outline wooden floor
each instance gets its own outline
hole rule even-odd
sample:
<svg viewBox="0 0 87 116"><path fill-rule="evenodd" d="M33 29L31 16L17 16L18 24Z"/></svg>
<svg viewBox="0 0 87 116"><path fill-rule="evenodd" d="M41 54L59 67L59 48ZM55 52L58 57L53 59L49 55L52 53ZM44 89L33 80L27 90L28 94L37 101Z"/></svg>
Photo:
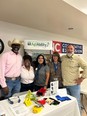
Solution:
<svg viewBox="0 0 87 116"><path fill-rule="evenodd" d="M85 108L85 110L83 108L82 112L82 116L87 116L87 112L86 114L87 110L87 96L83 96L83 104ZM86 110L86 112L84 111Z"/></svg>

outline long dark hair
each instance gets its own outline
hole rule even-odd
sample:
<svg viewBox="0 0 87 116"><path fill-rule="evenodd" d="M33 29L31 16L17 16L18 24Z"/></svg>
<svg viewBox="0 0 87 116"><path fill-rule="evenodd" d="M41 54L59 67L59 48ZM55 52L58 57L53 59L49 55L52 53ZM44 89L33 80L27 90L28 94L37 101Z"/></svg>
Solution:
<svg viewBox="0 0 87 116"><path fill-rule="evenodd" d="M41 54L39 54L36 59L36 67L39 65L38 60L41 55L43 58L43 63L44 67L46 64L44 56Z"/></svg>

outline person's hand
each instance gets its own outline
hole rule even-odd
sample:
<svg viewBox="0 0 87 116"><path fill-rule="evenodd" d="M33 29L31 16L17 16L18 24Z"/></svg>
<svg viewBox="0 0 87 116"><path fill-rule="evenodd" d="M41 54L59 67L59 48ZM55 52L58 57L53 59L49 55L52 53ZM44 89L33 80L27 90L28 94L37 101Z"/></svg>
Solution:
<svg viewBox="0 0 87 116"><path fill-rule="evenodd" d="M6 87L2 88L2 89L5 95L8 95L9 91L9 88L7 87Z"/></svg>
<svg viewBox="0 0 87 116"><path fill-rule="evenodd" d="M45 89L47 90L47 85L45 85L44 88Z"/></svg>
<svg viewBox="0 0 87 116"><path fill-rule="evenodd" d="M47 87L45 85L44 88L45 89L47 90Z"/></svg>
<svg viewBox="0 0 87 116"><path fill-rule="evenodd" d="M81 83L81 82L85 79L81 77L82 78L75 79L75 84L76 82L79 86Z"/></svg>

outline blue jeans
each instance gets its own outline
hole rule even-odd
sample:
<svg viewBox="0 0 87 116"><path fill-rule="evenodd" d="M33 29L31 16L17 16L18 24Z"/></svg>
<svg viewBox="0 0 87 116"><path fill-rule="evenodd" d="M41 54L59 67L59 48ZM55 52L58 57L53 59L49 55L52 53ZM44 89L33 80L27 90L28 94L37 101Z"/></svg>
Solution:
<svg viewBox="0 0 87 116"><path fill-rule="evenodd" d="M81 104L80 91L80 85L74 85L72 86L65 86L65 87L67 90L67 94L68 94L76 98L77 100L80 111L81 111Z"/></svg>
<svg viewBox="0 0 87 116"><path fill-rule="evenodd" d="M6 79L6 82L9 89L9 91L8 95L5 96L5 98L9 98L10 97L14 94L20 92L21 85L20 80L19 78L15 80Z"/></svg>

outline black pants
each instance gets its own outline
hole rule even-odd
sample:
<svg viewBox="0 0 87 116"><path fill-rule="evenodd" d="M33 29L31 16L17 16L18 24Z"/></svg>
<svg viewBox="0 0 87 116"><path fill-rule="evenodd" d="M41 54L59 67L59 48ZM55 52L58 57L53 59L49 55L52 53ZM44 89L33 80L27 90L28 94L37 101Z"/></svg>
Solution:
<svg viewBox="0 0 87 116"><path fill-rule="evenodd" d="M40 89L44 87L45 86L40 86L34 85L34 91L38 91Z"/></svg>
<svg viewBox="0 0 87 116"><path fill-rule="evenodd" d="M33 89L34 83L26 84L21 83L21 92L30 90L33 91Z"/></svg>

